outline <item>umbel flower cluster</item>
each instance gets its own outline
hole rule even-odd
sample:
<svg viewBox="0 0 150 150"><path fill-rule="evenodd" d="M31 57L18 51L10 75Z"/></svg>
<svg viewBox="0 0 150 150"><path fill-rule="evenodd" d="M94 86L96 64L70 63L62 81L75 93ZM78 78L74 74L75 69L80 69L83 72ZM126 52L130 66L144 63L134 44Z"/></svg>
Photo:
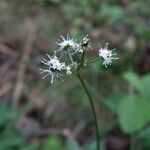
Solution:
<svg viewBox="0 0 150 150"><path fill-rule="evenodd" d="M82 68L86 66L89 64L85 58L85 55L87 51L91 50L91 44L90 39L86 35L80 42L76 42L76 40L72 38L71 38L67 35L66 37L60 36L60 38L56 44L58 45L58 49L54 51L55 52L51 55L47 54L47 59L43 58L44 59L40 62L45 66L44 68L40 68L41 72L41 74L44 74L43 78L50 76L51 82L52 83L54 83L55 80L59 78L59 79L63 80L62 76L69 75L76 73ZM111 65L114 59L115 60L119 58L115 56L118 55L112 50L108 49L108 44L107 42L104 48L100 47L99 51L98 52L99 58L98 60L102 59L103 60L102 64L107 68L107 66Z"/></svg>

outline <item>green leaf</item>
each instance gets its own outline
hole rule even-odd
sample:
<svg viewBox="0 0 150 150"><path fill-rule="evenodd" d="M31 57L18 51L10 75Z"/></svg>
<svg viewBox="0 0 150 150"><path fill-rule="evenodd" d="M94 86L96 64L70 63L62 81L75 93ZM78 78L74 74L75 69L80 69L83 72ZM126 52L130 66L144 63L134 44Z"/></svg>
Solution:
<svg viewBox="0 0 150 150"><path fill-rule="evenodd" d="M36 144L25 144L27 145L22 145L20 150L38 150L38 145Z"/></svg>
<svg viewBox="0 0 150 150"><path fill-rule="evenodd" d="M121 99L124 95L124 93L120 93L118 94L114 94L110 96L104 101L102 102L113 111L116 112L118 111L118 105Z"/></svg>
<svg viewBox="0 0 150 150"><path fill-rule="evenodd" d="M95 149L96 150L96 143L97 142L93 141L89 143L85 146L85 150L94 150Z"/></svg>
<svg viewBox="0 0 150 150"><path fill-rule="evenodd" d="M142 77L141 82L142 87L141 92L142 92L145 99L150 100L150 92L149 88L150 84L150 74L147 75L144 75L146 76Z"/></svg>
<svg viewBox="0 0 150 150"><path fill-rule="evenodd" d="M66 142L66 146L67 150L80 150L80 148L77 142L72 138L68 139Z"/></svg>
<svg viewBox="0 0 150 150"><path fill-rule="evenodd" d="M12 147L19 147L24 144L24 139L19 135L17 133L14 129L8 126L2 133L0 137L0 150L5 150L12 149Z"/></svg>
<svg viewBox="0 0 150 150"><path fill-rule="evenodd" d="M143 146L142 145L143 149L150 149L150 141L149 143L150 139L150 127L149 127L143 130L138 134L138 139L140 140L140 144L141 142Z"/></svg>
<svg viewBox="0 0 150 150"><path fill-rule="evenodd" d="M0 117L1 115L0 120L0 126L13 121L17 118L18 114L18 112L16 110L12 109L13 108L6 103L1 103L0 106Z"/></svg>
<svg viewBox="0 0 150 150"><path fill-rule="evenodd" d="M43 150L62 150L63 148L62 147L61 140L60 142L59 138L55 137L49 137L45 142L43 146Z"/></svg>
<svg viewBox="0 0 150 150"><path fill-rule="evenodd" d="M84 150L96 150L96 141L92 141L90 142L84 146ZM101 141L100 144L100 150L105 150L104 145Z"/></svg>
<svg viewBox="0 0 150 150"><path fill-rule="evenodd" d="M130 85L131 85L139 91L145 99L150 100L150 94L149 90L150 80L150 74L148 74L142 77L141 78L136 75L135 73L131 72L126 72L124 75L124 77Z"/></svg>
<svg viewBox="0 0 150 150"><path fill-rule="evenodd" d="M149 102L145 100L141 100L136 97L132 96L128 96L122 100L121 101L118 107L118 116L119 122L123 131L126 133L133 133L139 130L150 121L150 102Z"/></svg>
<svg viewBox="0 0 150 150"><path fill-rule="evenodd" d="M109 25L113 25L117 23L118 21L122 20L123 17L124 19L125 14L123 9L122 8L118 6L112 5L103 4L101 8L98 16L100 17L100 16L105 19L107 18L107 22Z"/></svg>
<svg viewBox="0 0 150 150"><path fill-rule="evenodd" d="M142 87L140 81L140 79L135 73L131 72L125 72L127 73L123 73L125 74L123 75L126 81L130 84L135 88L140 91L141 91Z"/></svg>

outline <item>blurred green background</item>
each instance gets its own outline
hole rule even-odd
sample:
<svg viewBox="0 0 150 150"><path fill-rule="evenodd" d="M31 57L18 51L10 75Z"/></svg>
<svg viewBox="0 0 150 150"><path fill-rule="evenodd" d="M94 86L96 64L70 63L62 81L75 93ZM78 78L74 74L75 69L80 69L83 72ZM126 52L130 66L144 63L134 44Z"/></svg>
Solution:
<svg viewBox="0 0 150 150"><path fill-rule="evenodd" d="M119 58L112 66L107 69L98 63L94 64L90 67L82 71L82 73L94 100L98 117L100 133L100 139L101 150L150 150L150 42L149 44L150 36L150 0L59 0L0 0L0 150L95 150L95 136L93 118L90 106L86 96L81 88L78 80L73 76L65 79L64 82L59 82L52 86L48 79L42 80L39 69L41 60L46 53L50 53L57 48L55 44L60 35L65 35L68 33L78 39L82 38L88 33L94 48L89 55L91 59L97 56L96 51L100 48L99 43L103 45L108 41L111 48L116 48Z"/></svg>

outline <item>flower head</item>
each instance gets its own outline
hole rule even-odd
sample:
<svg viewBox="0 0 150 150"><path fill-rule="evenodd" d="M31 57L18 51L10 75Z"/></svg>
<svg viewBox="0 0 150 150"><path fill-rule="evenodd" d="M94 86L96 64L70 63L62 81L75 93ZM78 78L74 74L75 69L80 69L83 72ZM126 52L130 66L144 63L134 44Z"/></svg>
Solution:
<svg viewBox="0 0 150 150"><path fill-rule="evenodd" d="M40 62L44 64L49 68L45 69L40 69L41 71L41 73L46 73L46 75L42 77L44 78L48 76L51 76L51 83L53 83L55 78L61 78L62 80L61 75L62 77L61 71L66 69L65 63L60 62L60 61L57 57L56 55L52 56L51 56L47 54L48 58L48 60L47 60L43 58L44 59Z"/></svg>
<svg viewBox="0 0 150 150"><path fill-rule="evenodd" d="M104 62L103 60L103 66L104 64L106 68L108 66L106 65L111 65L112 64L112 60L115 60L119 58L114 56L117 54L112 52L114 51L112 50L108 50L108 44L107 42L104 48L100 48L99 52L99 56L103 58Z"/></svg>
<svg viewBox="0 0 150 150"><path fill-rule="evenodd" d="M78 51L79 53L83 53L88 47L88 49L91 48L90 38L89 40L88 36L88 35L84 37L80 44L80 47Z"/></svg>
<svg viewBox="0 0 150 150"><path fill-rule="evenodd" d="M58 52L59 51L61 51L67 49L65 48L70 48L75 51L74 52L74 53L78 51L80 46L78 46L80 45L73 40L74 39L69 38L69 36L66 37L66 38L62 36L61 35L61 39L57 40L60 41L55 43L59 46Z"/></svg>

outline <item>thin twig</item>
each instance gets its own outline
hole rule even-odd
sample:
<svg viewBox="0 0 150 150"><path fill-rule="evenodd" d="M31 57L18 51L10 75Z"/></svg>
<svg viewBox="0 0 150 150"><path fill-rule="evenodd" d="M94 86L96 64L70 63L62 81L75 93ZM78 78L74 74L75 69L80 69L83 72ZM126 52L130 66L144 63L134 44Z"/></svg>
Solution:
<svg viewBox="0 0 150 150"><path fill-rule="evenodd" d="M26 66L27 62L29 58L30 53L32 49L32 45L36 36L37 32L37 26L33 19L31 19L27 21L27 36L26 43L24 47L24 52L23 50L22 58L19 64L19 67L17 73L17 79L16 84L14 89L13 100L13 104L16 108L18 105L18 103L22 93L23 87L23 82L25 74Z"/></svg>
<svg viewBox="0 0 150 150"><path fill-rule="evenodd" d="M6 84L2 85L2 87L0 87L0 98L10 90L13 86L14 85L10 82L7 82L9 83L4 83Z"/></svg>
<svg viewBox="0 0 150 150"><path fill-rule="evenodd" d="M8 56L12 58L17 58L18 56L18 54L10 48L0 41L0 52L1 52Z"/></svg>

